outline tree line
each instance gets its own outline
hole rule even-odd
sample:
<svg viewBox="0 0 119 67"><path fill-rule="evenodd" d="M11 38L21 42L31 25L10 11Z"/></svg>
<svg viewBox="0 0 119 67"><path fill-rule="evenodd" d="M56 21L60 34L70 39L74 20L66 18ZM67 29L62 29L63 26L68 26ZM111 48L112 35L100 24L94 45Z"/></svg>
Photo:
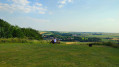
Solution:
<svg viewBox="0 0 119 67"><path fill-rule="evenodd" d="M52 31L54 32L50 31L54 34L48 35L44 35L43 39L44 38L45 39L56 38L62 41L74 41L87 42L101 42L101 39L96 37L87 37L79 35L75 36L73 34L69 33L63 33Z"/></svg>
<svg viewBox="0 0 119 67"><path fill-rule="evenodd" d="M38 31L34 29L30 28L21 28L17 26L14 26L10 24L2 19L0 19L0 38L20 38L33 39L41 40L42 39L42 35L40 35Z"/></svg>

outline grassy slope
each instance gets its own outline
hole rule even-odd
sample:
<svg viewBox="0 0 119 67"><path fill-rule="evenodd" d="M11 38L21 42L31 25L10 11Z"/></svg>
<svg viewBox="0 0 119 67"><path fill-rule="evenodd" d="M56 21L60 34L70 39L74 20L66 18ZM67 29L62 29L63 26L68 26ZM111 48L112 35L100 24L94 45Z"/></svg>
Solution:
<svg viewBox="0 0 119 67"><path fill-rule="evenodd" d="M0 67L119 67L119 49L108 47L101 46L97 46L89 47L85 45L56 45L34 44L0 44Z"/></svg>

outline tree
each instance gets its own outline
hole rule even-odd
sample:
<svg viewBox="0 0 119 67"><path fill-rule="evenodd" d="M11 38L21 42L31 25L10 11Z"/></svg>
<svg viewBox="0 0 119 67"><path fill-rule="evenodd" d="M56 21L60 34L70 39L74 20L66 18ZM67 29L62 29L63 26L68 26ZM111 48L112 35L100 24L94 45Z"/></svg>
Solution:
<svg viewBox="0 0 119 67"><path fill-rule="evenodd" d="M24 38L35 39L39 40L43 38L42 37L37 30L35 30L31 28L19 28L21 27L11 25L7 22L1 19L0 20L0 38Z"/></svg>

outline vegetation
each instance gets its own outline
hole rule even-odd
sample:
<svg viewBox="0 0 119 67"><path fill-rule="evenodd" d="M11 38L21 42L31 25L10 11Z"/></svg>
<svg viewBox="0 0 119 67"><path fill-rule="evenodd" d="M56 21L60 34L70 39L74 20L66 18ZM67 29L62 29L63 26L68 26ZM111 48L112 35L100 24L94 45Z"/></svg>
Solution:
<svg viewBox="0 0 119 67"><path fill-rule="evenodd" d="M80 32L82 33L76 32L58 32L54 31L42 32L39 33L38 31L31 28L21 28L17 26L14 26L5 21L1 19L0 20L0 67L119 67L119 48L119 40L118 34L112 34L100 33ZM61 44L50 44L50 39L54 38L54 37L62 41ZM93 47L88 47L88 44L93 44ZM44 38L46 40L42 40ZM107 47L110 46L112 47ZM43 38L41 37L43 36ZM112 48L113 47L115 48Z"/></svg>
<svg viewBox="0 0 119 67"><path fill-rule="evenodd" d="M25 44L23 43L28 43L35 44L33 43L38 44L50 44L50 41L48 40L31 40L18 38L11 38L5 39L7 38L4 38L0 39L0 44L3 44L14 43L12 44L16 43L20 43ZM61 43L62 43L62 42L61 41Z"/></svg>
<svg viewBox="0 0 119 67"><path fill-rule="evenodd" d="M119 44L118 44L114 42L95 42L90 44L97 45L103 45L113 47L115 48L119 48Z"/></svg>
<svg viewBox="0 0 119 67"><path fill-rule="evenodd" d="M7 44L0 44L0 67L119 67L119 49L112 48L110 47L100 46L94 45L93 47L89 47L86 45L67 45L59 44L61 45L54 44L56 45L50 44L42 44L36 43L38 44L30 43L18 43L10 44L5 43Z"/></svg>
<svg viewBox="0 0 119 67"><path fill-rule="evenodd" d="M25 43L30 42L30 40L18 38L2 38L1 40L0 38L0 43Z"/></svg>
<svg viewBox="0 0 119 67"><path fill-rule="evenodd" d="M7 22L1 19L0 20L0 38L20 38L33 39L41 40L42 38L42 37L37 30L35 30L31 28L19 28L21 27L11 25Z"/></svg>
<svg viewBox="0 0 119 67"><path fill-rule="evenodd" d="M67 33L63 33L54 31L51 31L47 33L42 34L44 35L44 39L56 38L62 41L74 41L87 42L100 42L102 40L100 38L94 37L85 37L80 34ZM46 34L51 33L53 34L48 35Z"/></svg>
<svg viewBox="0 0 119 67"><path fill-rule="evenodd" d="M75 44L79 45L84 44L88 44L92 43L93 45L97 44L95 45L102 45L109 46L117 48L119 47L119 37L118 39L119 34L117 33L100 33L96 32L98 33L92 32L64 32L50 31L46 32L46 30L44 34L43 32L43 38L47 40L50 39L54 38L55 37L60 40L64 42L66 43L64 44Z"/></svg>

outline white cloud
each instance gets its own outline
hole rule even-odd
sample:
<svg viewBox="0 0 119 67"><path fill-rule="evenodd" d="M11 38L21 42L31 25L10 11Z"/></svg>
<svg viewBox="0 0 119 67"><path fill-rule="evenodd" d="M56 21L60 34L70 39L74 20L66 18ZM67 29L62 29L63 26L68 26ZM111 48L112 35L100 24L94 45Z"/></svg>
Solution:
<svg viewBox="0 0 119 67"><path fill-rule="evenodd" d="M60 5L57 7L61 8L65 5Z"/></svg>
<svg viewBox="0 0 119 67"><path fill-rule="evenodd" d="M73 0L68 0L68 2L73 2Z"/></svg>
<svg viewBox="0 0 119 67"><path fill-rule="evenodd" d="M42 6L42 4L40 3L36 3L37 6Z"/></svg>
<svg viewBox="0 0 119 67"><path fill-rule="evenodd" d="M39 14L45 14L45 12L39 12Z"/></svg>
<svg viewBox="0 0 119 67"><path fill-rule="evenodd" d="M58 2L59 4L58 8L59 7L60 8L64 7L65 4L73 2L73 0L61 0Z"/></svg>
<svg viewBox="0 0 119 67"><path fill-rule="evenodd" d="M63 0L58 3L65 4L66 4L66 1L68 0Z"/></svg>
<svg viewBox="0 0 119 67"><path fill-rule="evenodd" d="M11 1L15 4L24 5L26 5L30 3L28 0L8 0Z"/></svg>
<svg viewBox="0 0 119 67"><path fill-rule="evenodd" d="M35 3L31 5L30 1L26 0L10 0L8 1L12 3L11 4L5 3L0 3L0 11L5 11L3 10L10 12L23 12L27 13L34 12L38 12L39 14L45 14L45 13L47 9L44 7L43 6L41 3ZM42 12L43 13L41 13L41 12Z"/></svg>

